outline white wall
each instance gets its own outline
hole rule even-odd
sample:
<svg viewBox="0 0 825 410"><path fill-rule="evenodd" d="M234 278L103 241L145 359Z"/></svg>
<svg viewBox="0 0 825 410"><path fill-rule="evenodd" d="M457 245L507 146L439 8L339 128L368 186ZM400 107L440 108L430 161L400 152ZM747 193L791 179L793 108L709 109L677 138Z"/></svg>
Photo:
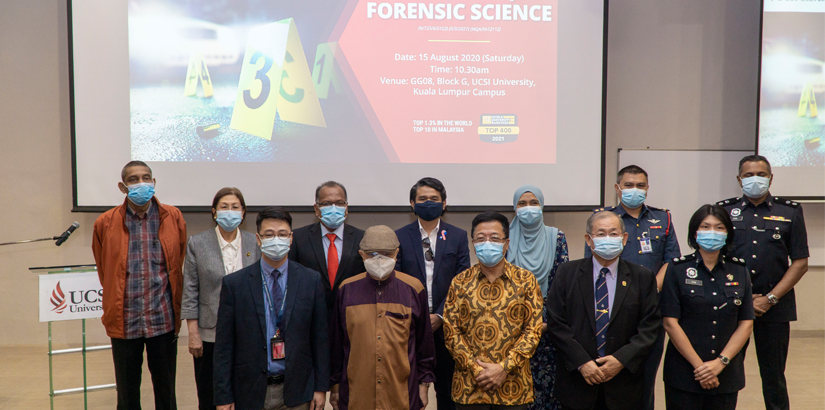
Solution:
<svg viewBox="0 0 825 410"><path fill-rule="evenodd" d="M689 149L753 149L755 139L759 21L759 2L751 0L614 0L610 7L606 185L607 203L615 202L611 180L616 170L617 148ZM0 0L0 195L0 242L57 235L76 219L82 226L60 249L49 243L0 247L0 345L46 343L46 325L37 322L36 299L37 277L26 269L31 266L92 263L91 234L95 214L71 214L72 190L66 0ZM823 329L823 279L821 267L806 276L804 289L799 290L801 324L807 329ZM559 213L546 216L546 221L567 232L572 258L582 257L583 227L588 213ZM382 223L396 228L412 220L409 214L353 214L349 222L362 227ZM823 206L805 206L811 234L822 248ZM79 341L80 325L76 323L55 324L55 341ZM212 227L207 214L186 214L191 234ZM94 323L87 326L91 342L106 341L101 325ZM449 222L467 228L473 215L452 213L446 217ZM296 227L311 222L311 215L295 215ZM246 229L254 228L254 218L248 218ZM115 189L119 177L113 174L111 189ZM820 215L817 223L811 224L812 214ZM155 175L161 181L167 176Z"/></svg>

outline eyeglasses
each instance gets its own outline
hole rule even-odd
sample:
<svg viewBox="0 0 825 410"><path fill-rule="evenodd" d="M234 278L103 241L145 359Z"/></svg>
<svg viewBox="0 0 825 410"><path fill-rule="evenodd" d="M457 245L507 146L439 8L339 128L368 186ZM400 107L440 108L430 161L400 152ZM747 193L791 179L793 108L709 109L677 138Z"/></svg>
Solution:
<svg viewBox="0 0 825 410"><path fill-rule="evenodd" d="M425 250L425 253L424 253L426 261L430 262L434 260L434 255L431 248L431 244L429 238L424 238L422 241L422 246Z"/></svg>
<svg viewBox="0 0 825 410"><path fill-rule="evenodd" d="M325 207L332 206L345 207L347 206L347 202L343 201L331 202L328 201L326 202L315 203L319 206L317 207Z"/></svg>
<svg viewBox="0 0 825 410"><path fill-rule="evenodd" d="M488 237L481 235L480 235L473 238L473 243L476 244L480 244L489 241L495 243L504 243L506 240L506 238L502 238L496 235L495 235Z"/></svg>
<svg viewBox="0 0 825 410"><path fill-rule="evenodd" d="M367 252L366 254L371 258L375 257L379 255L390 258L394 257L393 256L394 251L375 251L371 252Z"/></svg>
<svg viewBox="0 0 825 410"><path fill-rule="evenodd" d="M280 231L282 232L274 233L267 233L263 235L258 235L263 239L271 239L276 237L283 240L287 239L291 236L292 232Z"/></svg>

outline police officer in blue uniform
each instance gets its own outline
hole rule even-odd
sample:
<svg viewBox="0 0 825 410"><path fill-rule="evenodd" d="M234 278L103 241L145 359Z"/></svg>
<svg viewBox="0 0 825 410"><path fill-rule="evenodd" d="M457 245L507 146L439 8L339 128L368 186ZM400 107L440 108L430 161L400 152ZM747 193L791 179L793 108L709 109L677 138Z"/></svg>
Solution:
<svg viewBox="0 0 825 410"><path fill-rule="evenodd" d="M649 186L647 172L638 166L630 165L621 169L617 174L616 193L621 199L620 206L597 209L593 212L608 210L614 212L623 219L628 235L628 240L621 257L624 260L641 265L656 273L657 287L661 290L668 261L681 256L678 242L669 210L656 208L644 204ZM664 330L661 330L656 342L645 364L644 410L653 410L654 402L655 380L664 349ZM585 259L592 256L589 247L585 246Z"/></svg>
<svg viewBox="0 0 825 410"><path fill-rule="evenodd" d="M664 325L670 339L665 357L664 372L666 410L735 410L739 390L745 387L744 347L752 331L754 316L750 279L745 260L727 255L733 243L733 227L725 209L717 205L703 205L691 218L688 229L688 243L698 252L677 258L669 264L660 298L660 304Z"/></svg>
<svg viewBox="0 0 825 410"><path fill-rule="evenodd" d="M795 298L793 288L807 271L809 254L806 229L801 205L793 201L770 195L769 190L773 178L769 161L764 156L750 155L740 160L738 177L744 196L718 202L730 215L735 230L733 255L747 261L753 285L755 320L753 333L763 390L763 396L767 410L789 409L789 401L784 373L789 345L790 322L797 319Z"/></svg>

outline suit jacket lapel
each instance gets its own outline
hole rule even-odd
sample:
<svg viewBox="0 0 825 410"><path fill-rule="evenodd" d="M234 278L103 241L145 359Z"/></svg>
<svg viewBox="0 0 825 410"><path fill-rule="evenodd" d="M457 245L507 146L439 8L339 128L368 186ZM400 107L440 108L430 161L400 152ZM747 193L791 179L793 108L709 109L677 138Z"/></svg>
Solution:
<svg viewBox="0 0 825 410"><path fill-rule="evenodd" d="M595 310L595 293L593 277L593 264L592 259L587 259L581 266L577 274L577 279L582 295L582 300L584 304L585 310L591 324L592 329L594 336L596 333Z"/></svg>
<svg viewBox="0 0 825 410"><path fill-rule="evenodd" d="M284 310L284 332L288 329L291 314L293 310L294 304L297 296L296 295L300 289L303 273L299 273L294 267L297 265L292 265L288 272L287 281L286 297Z"/></svg>
<svg viewBox="0 0 825 410"><path fill-rule="evenodd" d="M258 249L257 241L255 235L241 230L240 233L242 236L241 250L242 254L242 261L243 267L249 266L260 258L257 254L257 247Z"/></svg>
<svg viewBox="0 0 825 410"><path fill-rule="evenodd" d="M441 259L443 254L446 249L446 239L448 233L449 233L447 229L443 229L439 228L441 229L436 233L436 245L435 247L436 251L434 257L433 282L435 282L435 278L439 271L439 267ZM443 236L445 239L442 239L442 232L445 234Z"/></svg>
<svg viewBox="0 0 825 410"><path fill-rule="evenodd" d="M342 241L343 243L340 263L336 274L335 285L338 285L344 279L342 273L346 272L353 259L358 256L355 251L358 247L359 244L354 244L354 230L348 225L344 225L344 229Z"/></svg>
<svg viewBox="0 0 825 410"><path fill-rule="evenodd" d="M629 270L630 270L626 263L620 259L618 264L615 294L615 298L613 302L610 317L611 324L616 316L622 305L624 299L627 293L628 285L630 285Z"/></svg>
<svg viewBox="0 0 825 410"><path fill-rule="evenodd" d="M263 335L267 335L266 328L266 320L265 303L263 295L264 287L260 265L260 261L254 268L250 270L249 277L250 290L256 309L261 327L261 331Z"/></svg>
<svg viewBox="0 0 825 410"><path fill-rule="evenodd" d="M309 240L316 258L319 262L319 266L321 267L321 272L326 286L329 286L329 279L327 267L327 263L323 247L322 238L322 230L319 222L312 225L309 230Z"/></svg>
<svg viewBox="0 0 825 410"><path fill-rule="evenodd" d="M409 235L412 241L413 247L413 253L415 254L419 269L419 277L424 279L422 282L426 284L426 267L423 252L423 248L421 248L421 244L422 240L419 228L419 223L416 221L410 225ZM404 272L410 274L414 274L411 272Z"/></svg>

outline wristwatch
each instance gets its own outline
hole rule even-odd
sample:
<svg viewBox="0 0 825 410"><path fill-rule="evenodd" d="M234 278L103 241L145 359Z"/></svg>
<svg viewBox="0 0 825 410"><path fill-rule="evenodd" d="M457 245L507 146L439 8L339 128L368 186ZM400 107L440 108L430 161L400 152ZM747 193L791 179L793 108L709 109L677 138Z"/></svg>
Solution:
<svg viewBox="0 0 825 410"><path fill-rule="evenodd" d="M768 294L767 297L768 301L770 305L777 305L779 302L779 298L772 294Z"/></svg>
<svg viewBox="0 0 825 410"><path fill-rule="evenodd" d="M719 358L722 364L726 366L730 363L730 359L727 357L723 355L719 355Z"/></svg>

